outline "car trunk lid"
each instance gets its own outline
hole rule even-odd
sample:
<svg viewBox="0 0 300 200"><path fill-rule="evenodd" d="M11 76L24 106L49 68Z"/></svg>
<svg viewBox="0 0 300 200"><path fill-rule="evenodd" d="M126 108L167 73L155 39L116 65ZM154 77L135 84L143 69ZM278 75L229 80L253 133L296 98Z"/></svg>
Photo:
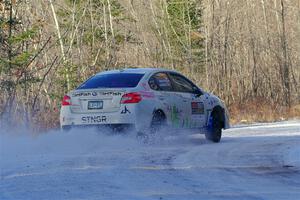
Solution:
<svg viewBox="0 0 300 200"><path fill-rule="evenodd" d="M94 89L92 90L77 90L73 91L70 93L71 101L71 111L75 113L92 113L111 112L115 112L119 110L121 104L120 103L122 97L125 92L124 90L118 89Z"/></svg>

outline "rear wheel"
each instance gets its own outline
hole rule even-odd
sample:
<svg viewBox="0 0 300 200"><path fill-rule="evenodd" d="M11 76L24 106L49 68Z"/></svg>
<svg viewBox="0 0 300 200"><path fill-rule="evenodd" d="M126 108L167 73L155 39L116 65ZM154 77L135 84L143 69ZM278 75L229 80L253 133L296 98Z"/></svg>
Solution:
<svg viewBox="0 0 300 200"><path fill-rule="evenodd" d="M137 136L138 136L139 140L140 139L145 143L154 143L156 139L158 136L158 134L164 126L165 124L166 119L165 115L162 111L158 110L153 113L153 115L151 123L149 130L148 130L144 132L139 132Z"/></svg>
<svg viewBox="0 0 300 200"><path fill-rule="evenodd" d="M163 112L159 110L160 111L156 111L153 115L150 128L150 134L155 134L159 132L161 130L165 123L165 116Z"/></svg>
<svg viewBox="0 0 300 200"><path fill-rule="evenodd" d="M210 117L209 128L209 129L205 134L206 139L212 141L216 143L220 142L222 134L223 123L222 118L222 114L223 114L221 110L219 109L213 111Z"/></svg>

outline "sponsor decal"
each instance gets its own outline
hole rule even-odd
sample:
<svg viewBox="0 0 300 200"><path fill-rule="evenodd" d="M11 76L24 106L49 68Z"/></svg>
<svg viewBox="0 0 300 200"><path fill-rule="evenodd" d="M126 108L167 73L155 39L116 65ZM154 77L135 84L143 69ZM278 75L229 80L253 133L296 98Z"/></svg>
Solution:
<svg viewBox="0 0 300 200"><path fill-rule="evenodd" d="M170 81L168 79L164 80L165 79L159 79L158 82L159 86L164 87L170 87L171 85Z"/></svg>
<svg viewBox="0 0 300 200"><path fill-rule="evenodd" d="M126 114L127 113L131 114L131 112L127 109L126 105L125 107L121 112L121 114Z"/></svg>
<svg viewBox="0 0 300 200"><path fill-rule="evenodd" d="M187 117L185 117L182 122L182 127L185 128L189 128L193 127L193 125L189 118Z"/></svg>
<svg viewBox="0 0 300 200"><path fill-rule="evenodd" d="M181 123L182 119L181 121L182 117L182 113L183 111L178 109L178 107L174 105L172 106L168 106L167 109L169 113L170 111L172 125L177 128L179 128L183 125Z"/></svg>
<svg viewBox="0 0 300 200"><path fill-rule="evenodd" d="M191 102L192 114L204 114L204 104L201 102Z"/></svg>
<svg viewBox="0 0 300 200"><path fill-rule="evenodd" d="M170 112L171 116L171 122L173 127L176 128L189 128L193 127L193 125L195 126L191 121L189 117L190 116L184 116L182 110L179 110L177 106L173 105L174 106L168 106L167 109Z"/></svg>
<svg viewBox="0 0 300 200"><path fill-rule="evenodd" d="M86 116L82 117L82 122L85 123L102 123L107 122L107 117L105 116Z"/></svg>
<svg viewBox="0 0 300 200"><path fill-rule="evenodd" d="M108 95L115 96L120 96L123 94L120 92L115 92L111 91L109 92L102 92L101 95L107 95L110 96Z"/></svg>
<svg viewBox="0 0 300 200"><path fill-rule="evenodd" d="M73 97L83 97L92 96L96 96L99 94L96 92L80 92L72 94ZM120 92L116 92L110 91L108 92L103 92L99 93L100 95L107 96L120 96L123 94Z"/></svg>
<svg viewBox="0 0 300 200"><path fill-rule="evenodd" d="M78 92L80 93L76 93L72 94L73 97L77 97L88 96L95 96L91 94L95 92Z"/></svg>
<svg viewBox="0 0 300 200"><path fill-rule="evenodd" d="M158 85L161 87L171 87L171 83L168 77L165 73L159 73L155 76L157 81L158 81Z"/></svg>

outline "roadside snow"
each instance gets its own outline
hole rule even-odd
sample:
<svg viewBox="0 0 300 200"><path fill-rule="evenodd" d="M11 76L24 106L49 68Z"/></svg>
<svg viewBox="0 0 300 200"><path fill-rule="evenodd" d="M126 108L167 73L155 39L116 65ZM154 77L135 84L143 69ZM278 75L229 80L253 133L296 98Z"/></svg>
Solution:
<svg viewBox="0 0 300 200"><path fill-rule="evenodd" d="M242 200L265 199L279 200L283 199L300 200L300 122L283 122L283 123L259 124L252 126L237 127L224 131L224 136L219 144L210 143L204 139L203 135L193 135L189 137L175 136L167 138L155 145L144 145L137 142L134 136L109 135L91 130L77 131L66 133L54 131L37 136L33 136L26 134L16 134L0 133L0 200L21 200L92 199L110 200L117 199L127 200L170 199L208 200L215 199Z"/></svg>

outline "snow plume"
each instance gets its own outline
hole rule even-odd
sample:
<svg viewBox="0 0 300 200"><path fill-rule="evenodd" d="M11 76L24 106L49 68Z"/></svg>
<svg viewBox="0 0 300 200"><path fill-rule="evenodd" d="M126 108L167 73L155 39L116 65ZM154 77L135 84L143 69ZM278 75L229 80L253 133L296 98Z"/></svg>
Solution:
<svg viewBox="0 0 300 200"><path fill-rule="evenodd" d="M152 135L145 139L144 136L138 138L134 131L127 133L115 133L108 129L101 130L89 128L81 129L72 129L71 131L51 130L47 132L37 134L33 134L27 127L19 128L17 129L13 128L0 130L0 158L9 160L29 156L48 156L55 155L64 156L96 154L111 151L119 151L136 148L151 146L172 145L188 143L191 140L187 138L185 133L175 136L175 133L168 132L167 130L163 130L159 133Z"/></svg>
<svg viewBox="0 0 300 200"><path fill-rule="evenodd" d="M0 131L0 158L10 159L25 156L45 156L58 155L63 156L88 154L97 153L97 152L111 149L116 150L116 149L120 150L128 148L132 148L141 145L131 135L111 134L107 131L103 132L92 129L80 129L67 132L63 132L59 130L54 130L44 133L36 135L31 134L28 129L23 128L13 132L7 131Z"/></svg>
<svg viewBox="0 0 300 200"><path fill-rule="evenodd" d="M54 130L38 134L32 134L28 128L20 128L16 131L6 130L0 130L0 177L10 177L13 172L18 171L34 173L39 173L48 168L54 170L64 169L68 168L72 169L76 168L80 169L106 167L125 167L135 163L139 163L145 158L139 158L145 154L151 154L161 148L175 147L181 145L189 145L191 140L198 141L204 141L206 140L193 139L182 136L174 136L174 133L164 132L158 134L152 138L145 140L142 138L137 139L135 132L130 132L126 134L118 133L113 133L109 130L85 129L76 129L66 132L58 130ZM110 161L110 156L115 158Z"/></svg>

